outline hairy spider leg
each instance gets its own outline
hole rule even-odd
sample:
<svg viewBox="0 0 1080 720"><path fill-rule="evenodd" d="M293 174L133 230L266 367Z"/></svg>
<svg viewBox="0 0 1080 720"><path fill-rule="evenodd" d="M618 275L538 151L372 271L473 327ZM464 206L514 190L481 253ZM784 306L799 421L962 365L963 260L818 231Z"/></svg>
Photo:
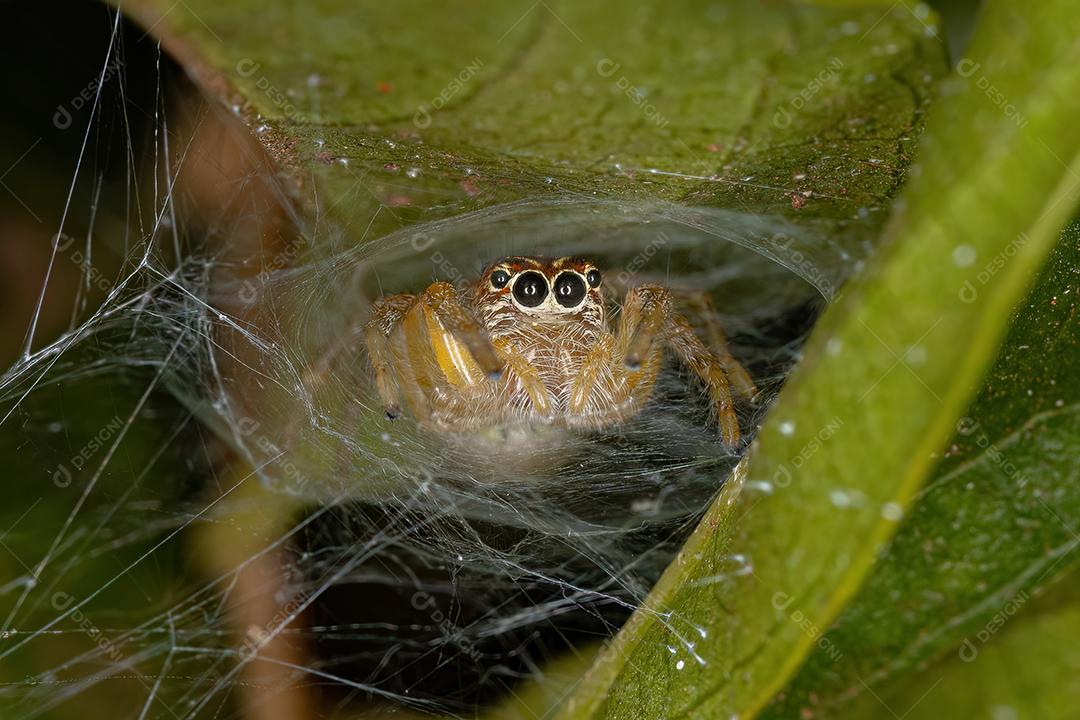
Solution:
<svg viewBox="0 0 1080 720"><path fill-rule="evenodd" d="M617 334L605 333L599 337L595 346L591 348L571 389L569 407L572 413L580 418L576 424L588 426L602 426L624 421L637 413L650 397L661 367L663 348L659 343L651 343L631 351L635 329L648 322L654 300L647 286L627 291L621 310ZM629 352L637 353L634 362L626 362Z"/></svg>
<svg viewBox="0 0 1080 720"><path fill-rule="evenodd" d="M719 314L710 295L703 291L696 291L685 296L687 304L697 312L702 322L709 347L722 365L736 394L749 401L755 401L758 391L750 375L739 361L731 354L726 337L719 319Z"/></svg>
<svg viewBox="0 0 1080 720"><path fill-rule="evenodd" d="M468 425L470 416L464 392L483 388L489 380L500 375L503 363L483 329L459 303L455 290L449 283L433 283L423 294L392 296L378 303L365 335L375 371L377 389L391 419L399 414L399 398L403 400L418 421L429 420L440 426Z"/></svg>
<svg viewBox="0 0 1080 720"><path fill-rule="evenodd" d="M429 286L421 298L439 365L453 384L460 385L451 375L459 376L471 383L475 382L474 374L477 367L491 379L499 379L503 365L485 330L463 306L453 285L446 282L436 282ZM461 345L468 349L467 353L461 352Z"/></svg>
<svg viewBox="0 0 1080 720"><path fill-rule="evenodd" d="M391 347L390 337L399 327L406 314L416 303L416 295L400 294L381 299L373 305L371 318L365 326L364 335L370 361L375 374L376 388L384 407L387 417L394 419L400 415L399 399L401 382L395 371L399 358Z"/></svg>
<svg viewBox="0 0 1080 720"><path fill-rule="evenodd" d="M628 368L633 369L645 362L653 362L651 353L658 352L660 345L668 346L680 361L696 374L706 386L716 415L722 441L729 447L736 447L740 434L729 382L725 367L718 357L711 352L697 335L689 321L674 310L672 292L658 285L643 285L628 292L624 306L624 317L620 334L630 333L623 359Z"/></svg>
<svg viewBox="0 0 1080 720"><path fill-rule="evenodd" d="M685 317L676 314L669 317L666 335L666 343L683 364L690 368L706 385L716 414L722 440L730 448L738 445L740 434L738 421L735 412L727 374L723 365L694 332L693 327Z"/></svg>

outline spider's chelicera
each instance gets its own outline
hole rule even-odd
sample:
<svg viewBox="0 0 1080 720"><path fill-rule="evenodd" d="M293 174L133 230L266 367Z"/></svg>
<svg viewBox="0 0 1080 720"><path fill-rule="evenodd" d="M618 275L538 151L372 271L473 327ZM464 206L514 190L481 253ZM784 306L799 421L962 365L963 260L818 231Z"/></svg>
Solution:
<svg viewBox="0 0 1080 720"><path fill-rule="evenodd" d="M514 422L539 422L575 428L602 428L625 421L640 412L651 395L663 362L665 346L705 384L717 416L721 439L731 447L738 443L739 431L731 391L750 400L756 392L752 379L730 352L710 300L702 293L677 298L667 287L645 283L627 291L615 327L608 327L600 270L586 259L567 257L551 260L529 257L509 257L491 264L470 288L460 291L447 282L436 282L421 293L395 295L379 299L366 326L365 337L380 397L390 418L397 418L403 405L421 425L445 431L469 431ZM704 341L677 307L678 301L699 307Z"/></svg>

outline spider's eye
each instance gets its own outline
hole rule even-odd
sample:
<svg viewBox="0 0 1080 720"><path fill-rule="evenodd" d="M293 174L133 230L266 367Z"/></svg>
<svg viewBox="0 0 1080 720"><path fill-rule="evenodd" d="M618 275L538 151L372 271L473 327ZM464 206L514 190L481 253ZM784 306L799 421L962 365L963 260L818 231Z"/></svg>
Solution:
<svg viewBox="0 0 1080 720"><path fill-rule="evenodd" d="M492 273L490 280L492 286L497 289L503 288L510 282L510 275L507 271L499 269Z"/></svg>
<svg viewBox="0 0 1080 720"><path fill-rule="evenodd" d="M599 271L595 269L590 269L586 275L586 279L590 287L595 288L599 287L601 280L601 275Z"/></svg>
<svg viewBox="0 0 1080 720"><path fill-rule="evenodd" d="M543 275L535 271L528 271L519 275L513 286L513 296L520 305L531 308L542 304L548 293L548 285Z"/></svg>
<svg viewBox="0 0 1080 720"><path fill-rule="evenodd" d="M556 301L563 307L571 308L581 304L586 294L586 290L585 283L578 274L568 272L564 272L558 276L554 284L554 290Z"/></svg>

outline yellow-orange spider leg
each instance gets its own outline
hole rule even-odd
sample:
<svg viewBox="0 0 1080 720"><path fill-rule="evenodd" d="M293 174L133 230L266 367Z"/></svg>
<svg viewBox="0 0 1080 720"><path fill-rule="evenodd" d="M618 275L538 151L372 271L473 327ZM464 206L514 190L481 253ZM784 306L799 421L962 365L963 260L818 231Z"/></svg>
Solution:
<svg viewBox="0 0 1080 720"><path fill-rule="evenodd" d="M411 294L399 294L379 300L372 306L372 315L363 330L369 356L375 375L376 388L388 417L394 419L400 414L399 399L400 382L396 376L395 369L397 358L391 347L390 336L399 327L407 312L415 305L417 298Z"/></svg>
<svg viewBox="0 0 1080 720"><path fill-rule="evenodd" d="M660 368L660 352L653 352L640 367L632 370L623 363L625 344L607 333L601 337L585 358L580 371L571 388L568 407L575 424L588 427L601 427L624 421L634 416L648 400Z"/></svg>
<svg viewBox="0 0 1080 720"><path fill-rule="evenodd" d="M680 360L693 371L707 386L717 416L722 441L730 447L737 446L740 435L739 425L734 409L728 377L722 364L705 346L686 319L680 315L675 315L670 320L670 329L666 342Z"/></svg>
<svg viewBox="0 0 1080 720"><path fill-rule="evenodd" d="M454 424L453 416L462 414L462 391L500 375L503 363L484 330L460 303L453 287L447 283L434 283L421 295L394 295L378 302L365 329L365 337L376 378L376 387L390 419L398 416L402 399L419 422L430 420L439 425Z"/></svg>
<svg viewBox="0 0 1080 720"><path fill-rule="evenodd" d="M485 330L459 301L457 290L448 282L435 282L421 296L421 301L442 327L467 348L475 364L492 379L498 379L502 369L502 363Z"/></svg>
<svg viewBox="0 0 1080 720"><path fill-rule="evenodd" d="M632 290L626 294L619 319L617 335L602 334L586 356L570 390L568 409L580 425L597 427L626 420L636 414L649 398L661 365L663 347L650 341L655 335L651 295Z"/></svg>
<svg viewBox="0 0 1080 720"><path fill-rule="evenodd" d="M686 299L688 304L697 311L700 316L710 348L724 368L732 387L737 394L747 400L752 401L756 398L758 390L750 375L743 366L731 353L721 324L718 319L719 315L710 296L704 292L698 291L688 295Z"/></svg>
<svg viewBox="0 0 1080 720"><path fill-rule="evenodd" d="M689 321L674 310L671 292L659 285L644 285L630 291L624 303L622 333L632 329L623 357L625 365L632 370L651 360L651 354L659 352L659 342L669 346L679 360L693 371L705 384L716 412L721 438L730 448L737 445L740 433L728 379L724 366L695 333Z"/></svg>

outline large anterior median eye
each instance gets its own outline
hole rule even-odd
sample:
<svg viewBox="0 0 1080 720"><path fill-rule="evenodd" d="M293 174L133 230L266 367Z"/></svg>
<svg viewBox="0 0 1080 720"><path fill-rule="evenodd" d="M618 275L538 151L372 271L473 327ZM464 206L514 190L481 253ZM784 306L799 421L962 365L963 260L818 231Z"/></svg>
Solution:
<svg viewBox="0 0 1080 720"><path fill-rule="evenodd" d="M531 308L539 306L544 300L548 293L548 285L543 275L535 271L527 271L518 276L513 288L513 296L520 305Z"/></svg>
<svg viewBox="0 0 1080 720"><path fill-rule="evenodd" d="M571 272L564 272L558 276L554 284L554 291L557 302L564 307L571 308L580 304L583 300L586 294L586 287L585 283L579 275Z"/></svg>

